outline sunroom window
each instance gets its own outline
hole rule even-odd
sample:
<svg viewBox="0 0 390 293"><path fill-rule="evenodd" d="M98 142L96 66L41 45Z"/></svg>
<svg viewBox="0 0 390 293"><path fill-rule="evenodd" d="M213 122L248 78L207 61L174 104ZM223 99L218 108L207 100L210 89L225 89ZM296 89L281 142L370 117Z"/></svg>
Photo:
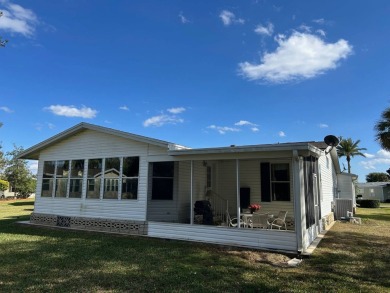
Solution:
<svg viewBox="0 0 390 293"><path fill-rule="evenodd" d="M41 196L44 197L52 197L54 184L55 172L55 161L46 161L44 162L43 173L42 187Z"/></svg>
<svg viewBox="0 0 390 293"><path fill-rule="evenodd" d="M67 196L67 192L69 172L69 161L65 160L61 161L57 161L56 172L56 182L55 193L55 197L65 197Z"/></svg>
<svg viewBox="0 0 390 293"><path fill-rule="evenodd" d="M84 160L72 160L71 163L70 180L69 185L70 183L69 192L69 197L72 198L81 198L82 194L83 179L84 167Z"/></svg>
<svg viewBox="0 0 390 293"><path fill-rule="evenodd" d="M87 190L87 198L100 198L100 189L102 173L102 159L90 159L89 161L88 159L88 164L87 183L88 181Z"/></svg>
<svg viewBox="0 0 390 293"><path fill-rule="evenodd" d="M104 183L104 189L103 198L106 199L118 199L118 186L120 175L120 159L118 158L106 158L105 161Z"/></svg>
<svg viewBox="0 0 390 293"><path fill-rule="evenodd" d="M138 187L139 165L139 157L124 157L123 160L122 183L122 191L121 198L124 199L137 199L138 195Z"/></svg>

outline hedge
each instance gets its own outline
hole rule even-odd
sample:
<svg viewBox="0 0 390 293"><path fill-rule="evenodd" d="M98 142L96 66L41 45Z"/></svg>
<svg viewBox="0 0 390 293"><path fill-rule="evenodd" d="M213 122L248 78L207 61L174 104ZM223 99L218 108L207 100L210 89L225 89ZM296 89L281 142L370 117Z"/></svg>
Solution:
<svg viewBox="0 0 390 293"><path fill-rule="evenodd" d="M357 200L357 203L359 203L361 208L380 208L380 201L376 199L360 199L362 200Z"/></svg>

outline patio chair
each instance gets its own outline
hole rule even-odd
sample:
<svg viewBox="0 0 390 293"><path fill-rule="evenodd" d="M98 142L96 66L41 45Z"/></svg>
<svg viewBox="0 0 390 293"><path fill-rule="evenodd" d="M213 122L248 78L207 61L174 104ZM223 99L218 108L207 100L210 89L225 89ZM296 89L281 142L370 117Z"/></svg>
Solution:
<svg viewBox="0 0 390 293"><path fill-rule="evenodd" d="M277 218L274 219L271 224L271 228L272 230L274 226L280 230L283 226L285 231L286 229L287 231L286 224L286 219L287 211L280 211L277 217Z"/></svg>
<svg viewBox="0 0 390 293"><path fill-rule="evenodd" d="M251 228L255 228L268 229L270 224L268 221L268 214L254 213L253 212L251 223Z"/></svg>
<svg viewBox="0 0 390 293"><path fill-rule="evenodd" d="M231 218L231 217L228 211L226 211L226 213L227 223L229 227L237 227L238 225L238 223L240 223L240 227L241 225L242 227L246 224L245 223L241 218L240 221L240 222L237 221L239 220L236 218Z"/></svg>

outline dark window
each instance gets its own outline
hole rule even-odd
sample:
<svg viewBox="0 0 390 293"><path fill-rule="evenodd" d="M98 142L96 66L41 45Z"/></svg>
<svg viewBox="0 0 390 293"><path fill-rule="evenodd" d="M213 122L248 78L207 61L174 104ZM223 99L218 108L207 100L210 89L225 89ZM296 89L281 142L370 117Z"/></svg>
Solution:
<svg viewBox="0 0 390 293"><path fill-rule="evenodd" d="M290 185L290 172L288 163L281 163L273 164L265 162L260 164L261 184L261 198L263 202L280 201L290 201L291 196Z"/></svg>
<svg viewBox="0 0 390 293"><path fill-rule="evenodd" d="M270 163L261 163L260 169L261 179L261 201L266 202L271 202L271 194L270 175Z"/></svg>
<svg viewBox="0 0 390 293"><path fill-rule="evenodd" d="M139 173L139 157L127 157L123 158L123 177L138 177Z"/></svg>
<svg viewBox="0 0 390 293"><path fill-rule="evenodd" d="M271 164L271 181L272 197L272 201L290 201L290 178L289 163L280 163L278 164Z"/></svg>
<svg viewBox="0 0 390 293"><path fill-rule="evenodd" d="M139 165L139 157L124 157L123 160L122 190L121 199L137 199L138 195L138 187Z"/></svg>
<svg viewBox="0 0 390 293"><path fill-rule="evenodd" d="M152 199L159 200L173 200L173 192L174 170L174 162L157 162L153 163L152 182Z"/></svg>

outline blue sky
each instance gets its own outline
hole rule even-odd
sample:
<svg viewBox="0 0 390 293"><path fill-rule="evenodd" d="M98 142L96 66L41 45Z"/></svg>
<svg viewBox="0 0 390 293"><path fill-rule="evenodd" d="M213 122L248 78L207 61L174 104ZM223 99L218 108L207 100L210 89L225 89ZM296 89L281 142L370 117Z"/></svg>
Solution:
<svg viewBox="0 0 390 293"><path fill-rule="evenodd" d="M0 131L0 139L4 151L13 150L13 144L27 148L82 121L168 141L191 147L203 147L307 141L321 141L328 134L362 140L359 146L367 148L367 157L352 158L352 172L359 175L359 181L364 182L366 173L385 172L390 166L390 153L383 151L375 140L373 126L390 102L390 2L386 0L370 1L236 1L110 1L56 0L12 1L0 0L0 37L10 40L0 52L0 121L4 124Z"/></svg>

